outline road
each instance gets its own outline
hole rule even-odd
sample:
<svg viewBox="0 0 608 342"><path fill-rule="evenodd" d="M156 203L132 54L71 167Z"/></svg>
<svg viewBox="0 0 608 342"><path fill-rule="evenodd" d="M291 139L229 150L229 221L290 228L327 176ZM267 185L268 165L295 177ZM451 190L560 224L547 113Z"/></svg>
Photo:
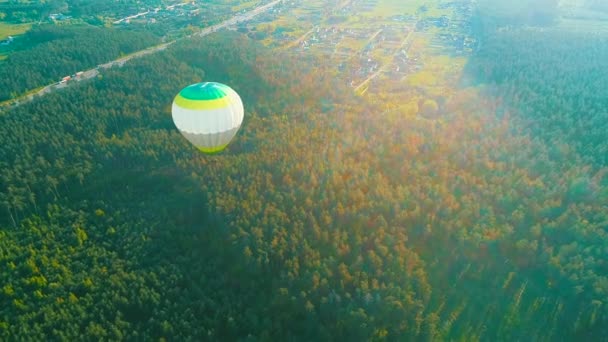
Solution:
<svg viewBox="0 0 608 342"><path fill-rule="evenodd" d="M223 22L206 28L195 34L197 36L202 36L207 35L220 29L242 22L247 21L262 13L267 11L284 0L276 0L274 1L262 6L260 6L248 12L241 15L234 16L234 17Z"/></svg>
<svg viewBox="0 0 608 342"><path fill-rule="evenodd" d="M312 33L315 32L313 31L319 27L317 26L315 26L312 28L297 39L297 40L290 42L284 46L284 49L287 49L295 46L299 46L301 42L303 42L306 38L308 36Z"/></svg>
<svg viewBox="0 0 608 342"><path fill-rule="evenodd" d="M386 71L388 67L392 64L392 61L387 63L383 66L377 71L365 80L354 89L355 91L356 92L376 77L380 75L382 72ZM409 30L407 35L401 43L398 48L395 49L393 54L392 55L393 57L397 55L405 46L409 40L412 34L413 30L413 28Z"/></svg>
<svg viewBox="0 0 608 342"><path fill-rule="evenodd" d="M357 51L353 51L349 56L348 60L346 61L350 61L356 57L356 56L361 54L367 47L383 30L384 29L380 29L374 33L366 42L362 47L362 48ZM337 54L337 45L335 49L334 48L334 53Z"/></svg>
<svg viewBox="0 0 608 342"><path fill-rule="evenodd" d="M374 33L366 42L364 46L365 47L366 47L380 34L383 30L384 29L380 29Z"/></svg>
<svg viewBox="0 0 608 342"><path fill-rule="evenodd" d="M20 97L0 103L0 111L8 108L15 107L27 102L31 101L34 97L46 95L56 89L66 88L71 83L93 78L98 75L100 69L107 69L116 66L120 67L132 59L155 53L164 50L177 41L177 40L172 41L142 50L100 65L95 68L84 71L83 74L68 83L54 83L46 86L36 91L31 91ZM276 0L264 5L260 6L248 12L237 15L229 19L201 30L197 33L186 37L194 36L203 37L223 28L231 26L238 23L248 21L256 16L269 10L284 0Z"/></svg>

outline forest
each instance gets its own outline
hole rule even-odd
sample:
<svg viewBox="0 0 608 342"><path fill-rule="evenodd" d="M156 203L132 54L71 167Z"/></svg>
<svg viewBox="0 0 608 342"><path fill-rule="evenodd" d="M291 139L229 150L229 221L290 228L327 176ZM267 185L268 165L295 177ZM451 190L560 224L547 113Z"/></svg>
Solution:
<svg viewBox="0 0 608 342"><path fill-rule="evenodd" d="M608 144L606 140L608 119L608 97L604 91L608 86L608 37L602 35L573 33L557 31L540 32L534 31L512 31L497 33L486 42L470 64L472 73L482 81L498 87L497 91L505 100L509 107L516 108L521 115L520 119L524 119L527 133L544 140L547 146L551 146L551 159L559 163L572 162L575 157L582 158L576 163L592 165L597 169L608 166ZM569 153L568 149L576 153Z"/></svg>
<svg viewBox="0 0 608 342"><path fill-rule="evenodd" d="M0 62L0 101L6 100L17 97L27 91L59 81L62 77L74 74L79 71L93 68L99 64L105 63L126 54L138 51L160 42L159 38L150 33L116 29L100 28L87 25L61 26L44 25L35 27L20 39L18 50L10 54L4 61Z"/></svg>
<svg viewBox="0 0 608 342"><path fill-rule="evenodd" d="M506 28L504 27L517 28L522 26L543 27L549 27L558 22L560 17L559 4L559 0L514 0L508 1L480 0L475 10L475 14L473 17L473 27L472 27L479 39L491 39L497 28Z"/></svg>
<svg viewBox="0 0 608 342"><path fill-rule="evenodd" d="M513 37L500 37L471 60L467 72L485 86L459 89L442 103L438 121L423 120L379 105L375 99L354 96L327 60L304 59L271 51L237 33L220 33L201 39L185 40L166 50L104 73L103 78L78 84L13 109L0 115L0 251L0 339L215 340L272 341L535 340L601 340L608 335L608 265L604 257L608 251L608 170L606 166L606 119L603 77L575 78L584 71L600 71L605 62L583 63L585 54L569 53L564 65L541 68L565 44L566 36L539 47L533 34L522 33L522 46L514 47ZM230 84L243 98L247 112L242 129L224 154L211 157L200 154L185 141L171 123L171 99L184 86L202 79ZM556 89L541 83L541 78L566 83ZM572 134L573 129L586 129L586 135ZM597 46L596 57L607 53ZM584 113L593 123L578 118Z"/></svg>
<svg viewBox="0 0 608 342"><path fill-rule="evenodd" d="M141 8L154 8L159 6L164 2L161 0L146 0L142 1L132 0L124 0L117 2L111 2L100 0L66 0L68 13L76 17L96 16L109 17L121 17L134 14L139 12Z"/></svg>
<svg viewBox="0 0 608 342"><path fill-rule="evenodd" d="M129 15L129 13L137 12L142 6L147 7L154 7L158 6L163 2L160 0L147 0L143 1L131 0L124 0L111 2L102 0L47 0L43 1L21 0L5 0L0 3L0 19L8 22L19 23L23 22L46 21L49 15L55 13L60 13L74 17L81 18L101 16L108 16L113 17L123 15Z"/></svg>
<svg viewBox="0 0 608 342"><path fill-rule="evenodd" d="M0 2L0 20L13 23L22 23L41 20L47 16L53 11L62 7L64 3L60 0L38 1L25 1L9 0Z"/></svg>

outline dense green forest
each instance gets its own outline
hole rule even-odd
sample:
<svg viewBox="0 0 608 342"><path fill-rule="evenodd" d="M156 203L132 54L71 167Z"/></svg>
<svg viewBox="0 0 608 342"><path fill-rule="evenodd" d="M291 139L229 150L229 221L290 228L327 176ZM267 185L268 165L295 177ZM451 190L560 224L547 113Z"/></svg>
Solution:
<svg viewBox="0 0 608 342"><path fill-rule="evenodd" d="M75 26L61 27L49 25L35 27L22 38L21 45L27 47L18 51L11 53L8 58L0 63L0 101L7 100L18 96L27 91L56 82L66 75L72 75L79 71L95 67L99 64L108 62L122 55L137 51L153 45L159 42L158 38L150 33L100 28L89 26Z"/></svg>
<svg viewBox="0 0 608 342"><path fill-rule="evenodd" d="M567 164L575 157L581 158L580 164L590 164L597 168L606 167L608 163L608 143L607 139L608 117L608 97L604 89L608 89L608 36L602 35L573 33L549 30L545 32L533 30L497 32L486 42L470 64L472 73L478 76L481 81L498 86L496 90L505 100L510 107L516 108L526 122L527 132L537 138L543 139L550 148L550 158L556 162ZM548 165L538 165L540 172L549 172Z"/></svg>
<svg viewBox="0 0 608 342"><path fill-rule="evenodd" d="M559 275L568 280L560 285L560 294L579 305L581 312L578 317L572 317L581 335L576 335L579 339L585 337L580 325L586 314L591 322L608 320L605 298L608 291L608 263L605 259L608 248L608 176L608 98L604 90L608 85L608 39L607 35L574 33L556 30L524 29L494 32L468 64L468 72L485 84L485 94L497 98L496 117L510 121L513 134L526 137L537 149L530 150L527 160L520 160L535 181L544 184L551 182L559 183L543 190L548 200L553 201L552 207L543 210L542 221L528 220L530 228L520 231L519 236L534 235L544 244L544 256L538 255L539 261L544 259L548 268L543 276ZM594 336L605 338L607 332L603 327L603 333ZM550 224L554 220L560 224Z"/></svg>
<svg viewBox="0 0 608 342"><path fill-rule="evenodd" d="M28 22L46 20L50 14L59 13L79 18L106 16L112 17L128 15L136 13L142 8L150 8L159 6L162 2L161 0L123 0L117 1L95 0L47 0L41 1L29 0L7 0L0 2L0 20L11 22Z"/></svg>
<svg viewBox="0 0 608 342"><path fill-rule="evenodd" d="M163 2L162 0L147 0L143 1L139 0L124 0L111 2L102 0L66 0L68 12L71 15L79 17L84 16L102 16L117 17L131 15L138 12L143 8L148 9L160 6Z"/></svg>
<svg viewBox="0 0 608 342"><path fill-rule="evenodd" d="M548 97L545 105L533 92L515 93L509 82L523 82L534 91L551 92L551 88L536 88L533 75L522 76L542 58L525 49L505 48L503 53L514 71L502 70L489 50L471 62L470 72L489 69L494 92L483 97L474 89L463 89L444 101L441 121L414 120L396 112L380 110L374 99L354 97L327 62L282 56L234 33L220 33L201 40L187 40L169 49L104 73L101 79L82 83L18 107L0 116L0 226L0 339L132 339L285 341L434 340L600 340L608 335L607 272L608 177L601 142L554 131L568 126L535 124L525 109L538 108L540 120L565 120L581 113L574 106L555 117L545 113L559 101L584 92L586 108L601 108L601 89L573 79L561 96ZM182 138L171 122L170 105L174 94L185 85L204 79L230 84L243 97L247 112L243 127L226 152L212 157L201 155ZM549 68L536 77L553 77L588 64L575 64L574 54L564 70ZM596 122L594 128L607 130L608 121Z"/></svg>
<svg viewBox="0 0 608 342"><path fill-rule="evenodd" d="M482 41L491 40L496 29L508 27L514 28L523 26L542 27L553 26L560 18L560 13L558 4L559 0L513 0L509 1L479 0L472 18L472 28L478 38Z"/></svg>
<svg viewBox="0 0 608 342"><path fill-rule="evenodd" d="M12 23L29 23L55 21L48 17L52 14L61 14L65 16L57 21L61 22L67 18L77 21L85 21L94 25L103 26L105 19L118 19L144 11L177 3L179 1L167 0L122 0L118 1L96 0L46 0L42 1L34 0L5 0L0 2L0 20ZM234 1L216 0L205 0L204 3L209 6L224 6L228 7L246 2L247 0ZM210 16L199 17L198 23L218 19L216 15ZM174 17L170 20L184 21L188 19Z"/></svg>
<svg viewBox="0 0 608 342"><path fill-rule="evenodd" d="M44 20L51 12L65 8L65 2L58 0L36 1L10 0L0 2L0 20L8 22L20 23Z"/></svg>
<svg viewBox="0 0 608 342"><path fill-rule="evenodd" d="M22 37L19 43L23 48L10 54L6 60L0 62L0 101L10 99L20 95L24 92L40 87L59 80L66 75L72 75L79 71L95 67L96 65L110 61L122 55L137 51L153 45L159 42L159 38L150 33L101 28L86 25L70 26L65 27L50 25L44 25L35 27Z"/></svg>

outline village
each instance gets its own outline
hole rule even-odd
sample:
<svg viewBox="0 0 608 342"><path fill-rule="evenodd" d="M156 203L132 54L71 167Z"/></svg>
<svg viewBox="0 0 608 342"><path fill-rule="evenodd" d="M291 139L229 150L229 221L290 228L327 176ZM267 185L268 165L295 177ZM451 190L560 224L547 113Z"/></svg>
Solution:
<svg viewBox="0 0 608 342"><path fill-rule="evenodd" d="M9 35L7 38L7 39L0 41L0 46L7 46L11 44L14 40L14 37L13 37Z"/></svg>
<svg viewBox="0 0 608 342"><path fill-rule="evenodd" d="M236 28L240 31L270 47L277 48L299 55L313 54L331 59L351 86L360 93L364 93L372 81L377 78L401 80L423 68L425 64L425 54L418 50L410 51L413 35L424 38L428 43L425 49L436 53L457 56L471 55L477 45L472 36L470 19L473 13L474 3L468 0L448 2L440 2L434 6L426 4L415 7L408 13L397 13L386 11L380 15L372 12L383 5L381 0L321 1L290 3L282 14L279 7L270 12Z"/></svg>
<svg viewBox="0 0 608 342"><path fill-rule="evenodd" d="M191 2L185 2L151 8L139 13L126 16L112 22L115 25L137 23L154 24L160 21L178 17L189 17L200 16L202 9L202 3L197 4L194 0ZM220 11L219 16L223 15ZM228 11L226 15L231 14ZM205 8L209 8L208 4Z"/></svg>
<svg viewBox="0 0 608 342"><path fill-rule="evenodd" d="M249 8L259 8L271 3L267 1L244 3L236 12L233 6L212 5L198 1L182 2L150 9L113 20L111 24L118 28L128 25L146 25L188 17L189 27L194 28L200 33L208 34L221 29L230 29L243 33L269 47L304 57L308 55L320 56L333 62L341 76L356 93L363 94L376 82L384 80L402 81L425 68L429 54L438 54L454 56L467 56L473 53L477 43L472 37L471 20L474 4L471 0L439 1L433 6L420 2L401 12L391 11L388 5L393 0L282 0L273 2L272 7L248 19L239 13L247 12ZM117 62L98 66L94 69L66 75L49 87L61 88L72 82L90 78L98 74L101 68L107 68L124 62ZM61 13L50 15L50 20L68 20ZM158 49L163 49L180 37L174 37ZM181 36L190 36L197 33L194 29ZM423 41L417 48L411 49L415 41ZM10 37L1 44L10 44L14 38ZM157 48L149 48L152 53Z"/></svg>
<svg viewBox="0 0 608 342"><path fill-rule="evenodd" d="M136 24L151 25L163 23L170 24L171 29L176 30L182 29L188 26L203 28L215 24L240 13L244 13L256 7L262 6L272 1L267 0L253 1L242 3L239 1L227 1L220 3L198 0L188 2L180 2L153 8L112 21L112 24L116 26ZM272 11L281 11L281 7L285 6L289 2L283 0Z"/></svg>
<svg viewBox="0 0 608 342"><path fill-rule="evenodd" d="M189 25L196 27L204 27L221 21L237 13L243 13L258 6L261 6L271 1L251 1L243 3L237 0L233 0L220 2L212 2L200 0L195 0L191 1L170 1L164 2L160 5L147 5L143 1L138 8L132 7L125 9L117 9L110 14L100 15L103 19L106 25L117 27L132 25L142 25L167 24L167 31L182 29ZM62 13L53 13L48 16L48 21L54 23L58 23L77 19Z"/></svg>
<svg viewBox="0 0 608 342"><path fill-rule="evenodd" d="M472 36L470 19L473 13L474 3L470 0L444 1L433 4L423 3L401 13L388 11L378 12L378 8L383 6L383 0L345 0L321 1L283 0L270 10L257 17L229 28L245 34L272 48L282 49L294 54L311 54L330 58L336 65L351 87L364 93L371 82L378 77L394 80L401 80L423 68L425 64L425 55L419 51L410 51L412 32L428 41L428 50L438 53L459 56L469 56L477 46ZM112 21L112 25L119 27L126 25L150 25L172 22L177 30L184 27L208 27L234 14L235 7L230 5L219 5L199 0L143 9L139 12ZM82 74L76 73L62 78L57 85L78 79ZM237 8L244 13L250 6L261 6L264 1L246 3ZM51 20L66 20L62 14L51 14Z"/></svg>

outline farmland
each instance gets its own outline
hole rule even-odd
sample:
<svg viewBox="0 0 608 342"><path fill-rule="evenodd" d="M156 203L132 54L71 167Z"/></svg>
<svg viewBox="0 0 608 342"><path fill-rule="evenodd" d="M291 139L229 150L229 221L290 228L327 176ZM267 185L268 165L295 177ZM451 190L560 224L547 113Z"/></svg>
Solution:
<svg viewBox="0 0 608 342"><path fill-rule="evenodd" d="M4 22L0 22L0 40L4 40L5 39L9 36L14 36L22 34L26 32L31 26L31 24L13 24Z"/></svg>

